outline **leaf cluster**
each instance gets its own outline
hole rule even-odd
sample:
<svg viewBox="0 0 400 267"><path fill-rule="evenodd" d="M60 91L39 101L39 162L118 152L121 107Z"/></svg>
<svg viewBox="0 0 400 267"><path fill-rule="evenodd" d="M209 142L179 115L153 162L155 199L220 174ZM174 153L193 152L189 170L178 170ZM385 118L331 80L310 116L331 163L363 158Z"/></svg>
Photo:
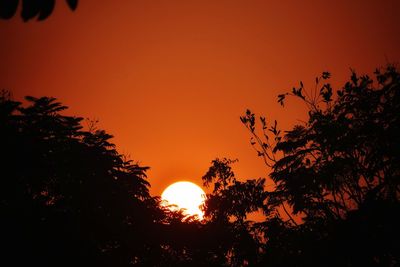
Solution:
<svg viewBox="0 0 400 267"><path fill-rule="evenodd" d="M16 13L20 2L22 2L21 15L22 18L25 22L34 18L37 18L38 22L46 19L50 16L54 9L56 0L21 0L23 1L15 0L0 0L0 18L5 19L9 19L13 17ZM78 4L78 0L66 0L67 5L71 10L75 10Z"/></svg>
<svg viewBox="0 0 400 267"><path fill-rule="evenodd" d="M260 117L261 133L257 132L255 115L248 110L241 120L250 133L252 144L271 170L270 177L274 185L274 189L266 193L266 214L270 216L262 223L266 241L265 260L274 266L311 265L321 266L323 260L335 254L337 259L328 266L350 265L377 266L393 266L399 262L399 252L391 245L399 231L395 225L397 221L395 213L399 206L400 186L399 152L400 138L399 118L400 110L400 74L394 66L389 65L385 68L376 70L373 79L367 75L359 76L353 70L349 82L335 92L328 81L331 75L327 71L317 78L314 90L307 92L301 82L299 88L293 88L292 92L278 95L278 103L284 105L285 96L292 96L305 103L308 108L309 117L307 122L295 126L277 137L278 131L270 130L270 136L266 136L265 118ZM347 239L352 241L355 248L353 255L341 249ZM360 254L360 250L374 251L368 256ZM273 145L263 144L273 138L277 141ZM381 232L380 227L386 227L391 234ZM364 231L360 224L367 224L370 228ZM313 251L317 251L322 257L315 257ZM341 231L349 235L344 236Z"/></svg>

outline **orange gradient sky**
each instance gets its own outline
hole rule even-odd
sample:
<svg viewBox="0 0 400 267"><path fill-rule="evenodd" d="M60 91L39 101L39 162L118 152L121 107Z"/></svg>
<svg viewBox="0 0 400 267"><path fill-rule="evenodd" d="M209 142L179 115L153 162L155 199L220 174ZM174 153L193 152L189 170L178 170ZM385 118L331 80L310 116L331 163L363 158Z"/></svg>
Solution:
<svg viewBox="0 0 400 267"><path fill-rule="evenodd" d="M21 100L24 95L56 97L70 108L69 114L101 120L99 126L112 134L119 151L152 168L148 174L152 186L151 193L158 196L167 185L178 180L189 180L201 185L201 178L215 157L239 158L234 170L243 179L267 176L268 171L250 146L246 129L241 125L239 117L248 108L271 119L277 119L282 127L286 129L306 116L304 107L295 101L289 101L285 108L278 106L276 96L302 81L312 88L315 76L326 70L332 72L335 85L341 85L348 78L350 66L360 72L372 72L376 67L400 60L400 1L377 0L371 1L227 1L217 0L207 1L173 0L157 1L145 0L105 1L81 0L76 11L71 13L64 1L58 1L53 15L43 22L30 21L25 24L19 16L7 21L0 20L0 88L12 90L14 98Z"/></svg>

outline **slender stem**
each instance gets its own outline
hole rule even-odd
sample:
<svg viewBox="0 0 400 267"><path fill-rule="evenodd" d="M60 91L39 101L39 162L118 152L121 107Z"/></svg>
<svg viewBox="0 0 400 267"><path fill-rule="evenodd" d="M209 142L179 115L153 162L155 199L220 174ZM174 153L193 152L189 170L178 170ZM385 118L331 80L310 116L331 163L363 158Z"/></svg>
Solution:
<svg viewBox="0 0 400 267"><path fill-rule="evenodd" d="M294 220L285 207L285 205L283 202L282 205L283 209L288 217L289 217L290 221L292 221L293 224L297 226L299 225L294 221Z"/></svg>

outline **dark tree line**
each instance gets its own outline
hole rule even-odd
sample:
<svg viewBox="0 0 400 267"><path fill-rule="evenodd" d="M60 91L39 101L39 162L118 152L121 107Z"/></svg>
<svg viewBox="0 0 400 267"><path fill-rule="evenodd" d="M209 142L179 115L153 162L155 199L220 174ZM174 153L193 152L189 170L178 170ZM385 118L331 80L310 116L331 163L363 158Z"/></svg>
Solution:
<svg viewBox="0 0 400 267"><path fill-rule="evenodd" d="M1 125L2 169L1 204L2 215L1 226L5 256L16 265L38 263L53 265L78 265L82 264L109 266L118 261L123 262L136 253L142 254L142 247L137 247L135 242L129 242L134 238L138 243L145 242L146 237L142 232L138 232L139 226L143 228L149 222L158 218L156 203L148 193L148 183L145 179L145 168L123 158L109 141L111 136L101 130L93 129L84 132L80 123L82 119L59 114L66 108L52 98L43 97L39 98L29 97L25 98L30 104L26 107L12 100L5 93L1 99ZM140 221L131 215L142 214Z"/></svg>
<svg viewBox="0 0 400 267"><path fill-rule="evenodd" d="M205 220L201 221L170 210L160 205L159 198L150 196L146 173L147 167L143 167L119 154L111 140L112 136L89 122L85 128L82 118L63 115L66 107L51 97L26 97L24 104L13 100L6 91L0 97L1 176L0 201L1 265L76 266L339 266L398 266L400 257L399 245L399 209L400 93L400 75L393 66L374 72L375 79L354 73L342 89L334 91L329 83L330 74L326 72L316 79L315 89L307 92L301 83L289 93L277 96L282 106L287 96L297 97L307 105L309 112L308 121L285 132L280 131L276 123L248 112L240 119L252 135L251 142L258 154L271 169L269 178L239 180L231 169L235 160L215 159L203 177L203 182L211 191L204 206ZM264 213L264 220L257 222L249 221L248 214L258 211Z"/></svg>
<svg viewBox="0 0 400 267"><path fill-rule="evenodd" d="M149 184L146 179L146 167L142 167L118 153L111 141L112 136L98 128L91 122L85 127L82 118L63 115L66 107L53 98L45 97L37 98L27 96L23 104L12 99L9 93L3 92L0 98L1 185L0 200L1 265L8 264L15 266L31 265L36 266L167 266L222 266L227 264L227 256L230 255L229 262L240 262L240 257L232 250L245 251L239 249L243 240L249 239L245 225L229 223L227 216L230 212L222 216L212 215L208 222L199 222L196 218L184 216L182 212L173 212L160 205L159 198L149 196ZM243 215L238 214L238 218L243 222ZM227 190L228 186L215 191ZM211 173L208 181L211 182L213 178ZM215 214L223 214L214 209Z"/></svg>

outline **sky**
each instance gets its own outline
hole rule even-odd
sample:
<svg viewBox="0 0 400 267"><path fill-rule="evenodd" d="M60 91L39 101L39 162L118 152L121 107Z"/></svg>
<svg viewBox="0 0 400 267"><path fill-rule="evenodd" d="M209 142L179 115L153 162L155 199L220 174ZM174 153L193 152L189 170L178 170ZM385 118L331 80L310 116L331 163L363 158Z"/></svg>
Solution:
<svg viewBox="0 0 400 267"><path fill-rule="evenodd" d="M98 126L115 136L113 140L120 152L143 165L152 167L148 173L152 195L159 195L172 181L187 180L201 185L201 177L205 174L213 159L225 157L239 160L233 168L240 179L267 177L269 171L249 144L249 135L239 118L248 108L270 121L276 119L284 131L306 118L305 105L292 99L283 109L277 102L277 94L288 91L302 80L306 88L313 89L315 77L324 71L331 71L333 85L339 87L349 78L351 68L361 73L372 73L376 67L400 61L400 0L329 1L300 1L204 0L200 1L182 0L147 1L141 0L107 1L81 0L76 11L71 12L64 1L57 1L54 13L44 22L30 21L25 23L18 15L10 20L0 20L0 88L10 90L16 100L20 100L26 95L55 97L70 108L68 114L99 120Z"/></svg>

